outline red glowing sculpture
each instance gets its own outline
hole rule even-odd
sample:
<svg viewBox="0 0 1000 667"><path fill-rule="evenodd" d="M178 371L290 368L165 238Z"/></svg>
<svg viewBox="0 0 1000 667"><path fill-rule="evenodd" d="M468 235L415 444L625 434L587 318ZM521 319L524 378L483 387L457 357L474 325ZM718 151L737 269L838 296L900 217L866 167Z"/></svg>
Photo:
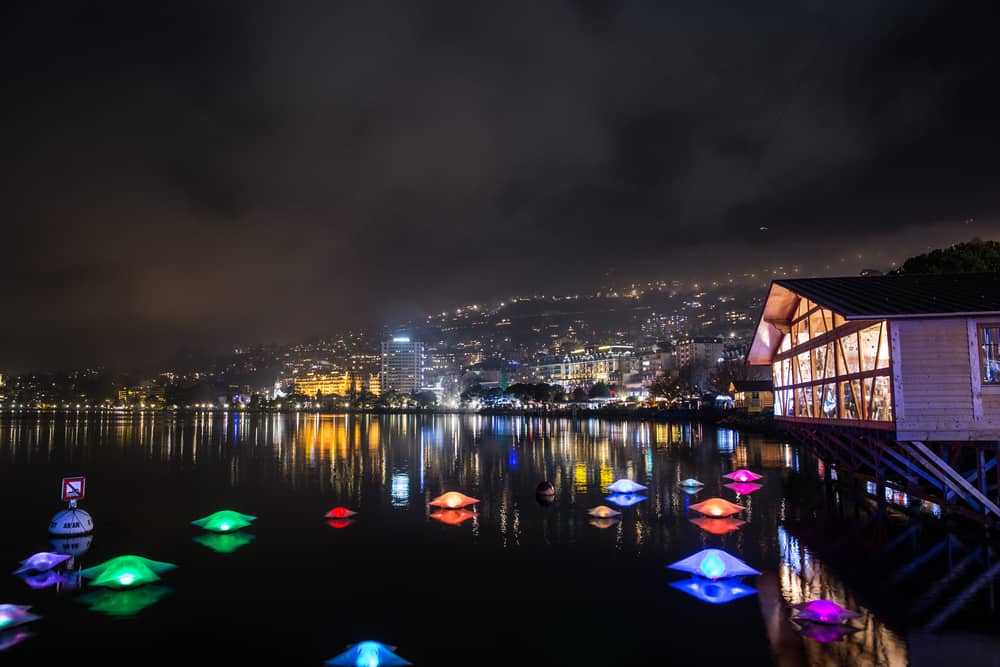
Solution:
<svg viewBox="0 0 1000 667"><path fill-rule="evenodd" d="M356 515L358 513L341 506L337 506L326 513L325 518L332 519L347 519Z"/></svg>
<svg viewBox="0 0 1000 667"><path fill-rule="evenodd" d="M463 509L447 509L432 513L429 517L447 525L456 526L460 525L466 521L475 517L476 513Z"/></svg>
<svg viewBox="0 0 1000 667"><path fill-rule="evenodd" d="M749 482L753 482L762 478L762 475L758 474L746 469L739 469L722 476L737 482L745 483Z"/></svg>
<svg viewBox="0 0 1000 667"><path fill-rule="evenodd" d="M695 525L710 534L717 535L725 535L738 529L747 522L730 517L724 518L713 518L699 517L689 520Z"/></svg>
<svg viewBox="0 0 1000 667"><path fill-rule="evenodd" d="M429 505L449 509L458 509L481 502L479 500L465 495L459 492L450 491L430 501Z"/></svg>
<svg viewBox="0 0 1000 667"><path fill-rule="evenodd" d="M745 510L743 506L735 504L721 498L715 497L690 506L691 509L711 517L727 517Z"/></svg>
<svg viewBox="0 0 1000 667"><path fill-rule="evenodd" d="M354 523L354 519L346 518L344 519L327 519L327 525L332 528L337 529L342 529L346 528Z"/></svg>

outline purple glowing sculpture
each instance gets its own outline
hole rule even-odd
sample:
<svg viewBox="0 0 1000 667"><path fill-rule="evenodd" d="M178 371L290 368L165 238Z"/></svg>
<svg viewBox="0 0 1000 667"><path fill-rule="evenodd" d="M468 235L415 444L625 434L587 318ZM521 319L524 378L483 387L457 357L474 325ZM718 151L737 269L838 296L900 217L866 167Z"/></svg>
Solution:
<svg viewBox="0 0 1000 667"><path fill-rule="evenodd" d="M793 619L830 625L838 625L860 616L858 612L846 609L829 600L818 599L810 602L793 605L794 612Z"/></svg>
<svg viewBox="0 0 1000 667"><path fill-rule="evenodd" d="M717 579L761 574L760 572L739 559L719 549L705 549L689 557L668 566L667 567L710 579Z"/></svg>
<svg viewBox="0 0 1000 667"><path fill-rule="evenodd" d="M625 494L631 494L648 489L648 487L627 479L620 479L605 487L605 489L616 493Z"/></svg>
<svg viewBox="0 0 1000 667"><path fill-rule="evenodd" d="M71 555L49 552L39 552L22 561L21 562L21 567L14 571L14 574L21 574L27 572L42 572L50 569L70 559Z"/></svg>

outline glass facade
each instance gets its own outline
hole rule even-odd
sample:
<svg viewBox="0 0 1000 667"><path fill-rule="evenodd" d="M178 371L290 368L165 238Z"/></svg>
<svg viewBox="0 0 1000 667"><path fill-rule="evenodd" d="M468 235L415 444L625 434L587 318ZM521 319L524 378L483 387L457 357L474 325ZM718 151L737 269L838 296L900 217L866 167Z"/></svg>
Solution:
<svg viewBox="0 0 1000 667"><path fill-rule="evenodd" d="M979 332L981 379L983 384L1000 384L1000 324L979 325Z"/></svg>
<svg viewBox="0 0 1000 667"><path fill-rule="evenodd" d="M775 414L779 416L869 421L893 421L888 330L886 321L847 321L837 314L802 297L792 318L790 330L784 337L773 364L775 391ZM998 329L994 327L992 337L994 353L992 359L997 359ZM1000 365L993 372L994 381L1000 382Z"/></svg>

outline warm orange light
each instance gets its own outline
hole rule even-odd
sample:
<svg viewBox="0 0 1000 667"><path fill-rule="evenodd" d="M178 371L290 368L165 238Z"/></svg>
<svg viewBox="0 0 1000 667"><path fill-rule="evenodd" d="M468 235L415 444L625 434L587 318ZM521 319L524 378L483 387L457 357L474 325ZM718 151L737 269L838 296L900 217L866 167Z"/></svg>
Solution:
<svg viewBox="0 0 1000 667"><path fill-rule="evenodd" d="M735 504L721 498L715 497L690 506L691 509L711 517L726 517L740 512L744 510L743 506Z"/></svg>
<svg viewBox="0 0 1000 667"><path fill-rule="evenodd" d="M465 495L459 492L452 491L444 494L430 501L431 506L453 509L461 508L470 505L480 502L479 500Z"/></svg>
<svg viewBox="0 0 1000 667"><path fill-rule="evenodd" d="M455 526L459 525L468 520L475 517L476 513L463 509L449 509L438 511L431 514L430 518L435 519L445 524Z"/></svg>
<svg viewBox="0 0 1000 667"><path fill-rule="evenodd" d="M697 517L689 521L708 533L715 535L722 535L737 530L747 522L730 517L724 518L713 518Z"/></svg>
<svg viewBox="0 0 1000 667"><path fill-rule="evenodd" d="M602 519L606 519L619 516L621 513L609 507L602 505L590 509L586 512L591 516Z"/></svg>
<svg viewBox="0 0 1000 667"><path fill-rule="evenodd" d="M615 518L594 518L589 521L589 524L598 528L603 529L611 528L612 527L619 523L619 519Z"/></svg>

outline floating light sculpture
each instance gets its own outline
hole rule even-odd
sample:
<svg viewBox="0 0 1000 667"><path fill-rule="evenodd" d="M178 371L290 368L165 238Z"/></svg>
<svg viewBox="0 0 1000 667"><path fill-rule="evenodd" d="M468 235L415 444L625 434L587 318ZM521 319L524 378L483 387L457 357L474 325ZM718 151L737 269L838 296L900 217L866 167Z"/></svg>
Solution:
<svg viewBox="0 0 1000 667"><path fill-rule="evenodd" d="M21 562L21 567L14 571L14 574L21 574L27 572L42 572L50 569L70 559L71 555L48 552L39 552L22 561Z"/></svg>
<svg viewBox="0 0 1000 667"><path fill-rule="evenodd" d="M242 514L231 510L222 510L202 518L191 521L192 524L207 530L221 533L232 532L251 525L251 522L255 520L255 516Z"/></svg>
<svg viewBox="0 0 1000 667"><path fill-rule="evenodd" d="M605 519L618 516L622 513L604 505L600 505L587 510L587 514L593 517Z"/></svg>
<svg viewBox="0 0 1000 667"><path fill-rule="evenodd" d="M332 528L337 529L343 529L353 524L355 520L347 518L349 519L331 519L327 520L327 525Z"/></svg>
<svg viewBox="0 0 1000 667"><path fill-rule="evenodd" d="M689 579L669 583L671 586L703 601L713 604L724 604L743 597L757 593L756 589L746 585L736 579L723 579L712 581L699 577L693 577Z"/></svg>
<svg viewBox="0 0 1000 667"><path fill-rule="evenodd" d="M699 488L704 486L704 484L696 479L692 478L688 478L679 482L679 486L687 489L692 488Z"/></svg>
<svg viewBox="0 0 1000 667"><path fill-rule="evenodd" d="M7 630L24 624L39 619L39 616L29 612L30 605L0 604L0 630Z"/></svg>
<svg viewBox="0 0 1000 667"><path fill-rule="evenodd" d="M721 498L714 497L690 506L691 509L708 516L717 517L726 517L740 512L744 510L743 506L729 502Z"/></svg>
<svg viewBox="0 0 1000 667"><path fill-rule="evenodd" d="M604 487L607 490L617 493L634 493L648 489L648 487L627 479L620 479L611 484Z"/></svg>
<svg viewBox="0 0 1000 667"><path fill-rule="evenodd" d="M667 567L710 579L717 579L761 574L760 572L739 559L722 550L709 548L701 551L689 557L676 562Z"/></svg>
<svg viewBox="0 0 1000 667"><path fill-rule="evenodd" d="M157 602L171 592L170 588L157 585L151 585L127 590L106 590L96 591L82 595L77 598L80 602L88 605L89 610L116 617L126 617L134 615Z"/></svg>
<svg viewBox="0 0 1000 667"><path fill-rule="evenodd" d="M430 501L429 505L449 509L456 509L481 502L479 500L465 495L459 492L451 491L441 495Z"/></svg>
<svg viewBox="0 0 1000 667"><path fill-rule="evenodd" d="M634 505L647 499L646 496L630 493L624 494L618 493L606 497L605 500L621 507L628 507Z"/></svg>
<svg viewBox="0 0 1000 667"><path fill-rule="evenodd" d="M326 513L325 518L332 519L346 519L357 515L357 512L351 510L345 507L339 506L332 509Z"/></svg>
<svg viewBox="0 0 1000 667"><path fill-rule="evenodd" d="M763 488L760 484L750 483L735 482L724 485L728 488L741 495L748 495Z"/></svg>
<svg viewBox="0 0 1000 667"><path fill-rule="evenodd" d="M396 647L386 645L376 641L363 641L348 648L348 650L328 660L325 664L330 666L355 667L404 667L412 664L394 653Z"/></svg>
<svg viewBox="0 0 1000 667"><path fill-rule="evenodd" d="M475 517L475 513L465 509L448 509L431 513L429 517L447 525L456 526L460 525L466 521Z"/></svg>
<svg viewBox="0 0 1000 667"><path fill-rule="evenodd" d="M738 529L747 522L730 517L720 518L716 518L696 517L689 521L708 533L715 535L725 535Z"/></svg>
<svg viewBox="0 0 1000 667"><path fill-rule="evenodd" d="M594 518L589 521L589 524L598 528L603 529L611 528L619 523L619 518Z"/></svg>
<svg viewBox="0 0 1000 667"><path fill-rule="evenodd" d="M722 476L737 482L753 482L762 478L762 475L758 474L746 469L738 469Z"/></svg>
<svg viewBox="0 0 1000 667"><path fill-rule="evenodd" d="M862 614L844 608L832 601L823 599L819 599L808 602L793 605L793 619L833 625L844 623L853 618L857 618Z"/></svg>
<svg viewBox="0 0 1000 667"><path fill-rule="evenodd" d="M82 570L79 574L85 578L92 579L91 584L98 586L106 586L116 588L127 588L139 586L160 579L158 575L175 568L175 565L131 555L124 555L109 560L96 566Z"/></svg>
<svg viewBox="0 0 1000 667"><path fill-rule="evenodd" d="M192 540L218 553L231 553L247 545L254 539L254 535L239 531L232 533L206 533L198 535Z"/></svg>

